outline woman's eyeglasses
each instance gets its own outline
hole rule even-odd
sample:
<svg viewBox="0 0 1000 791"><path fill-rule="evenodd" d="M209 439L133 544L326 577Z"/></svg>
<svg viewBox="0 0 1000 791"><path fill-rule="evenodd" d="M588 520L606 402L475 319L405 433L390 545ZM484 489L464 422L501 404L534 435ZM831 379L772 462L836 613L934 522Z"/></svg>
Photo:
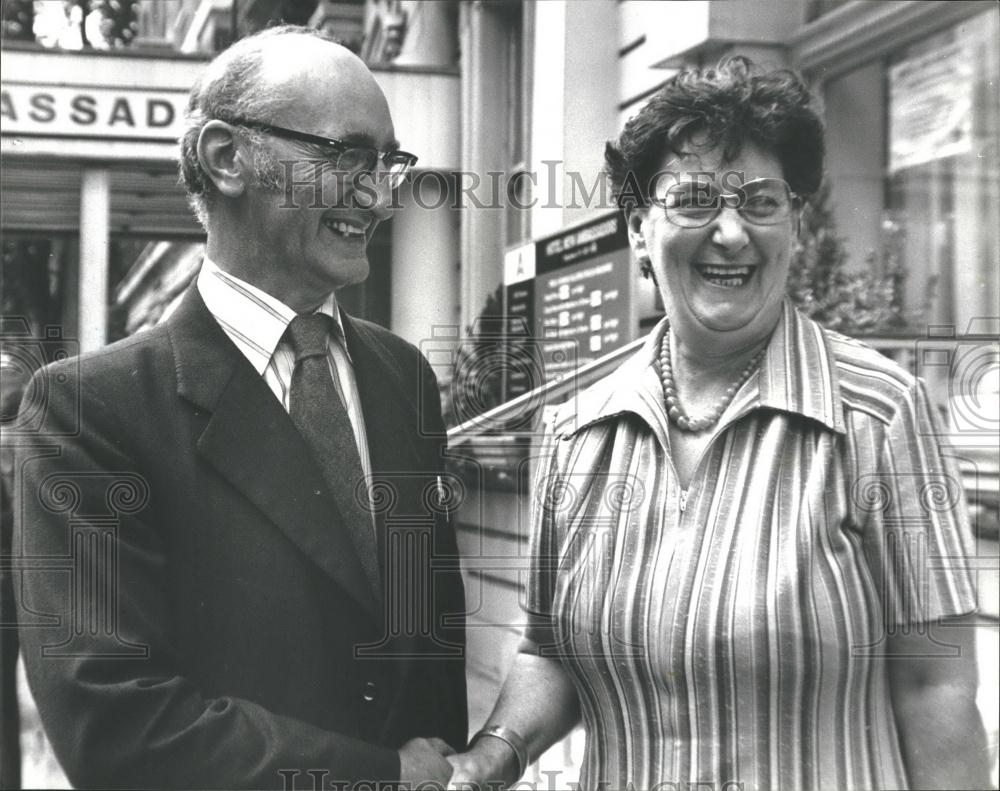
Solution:
<svg viewBox="0 0 1000 791"><path fill-rule="evenodd" d="M739 186L731 193L723 193L712 182L681 182L670 187L663 197L652 198L653 202L664 209L666 217L671 223L684 228L696 228L706 226L715 219L724 207L733 207L747 222L758 225L773 225L783 222L801 202L800 197L792 192L785 180L774 178L764 178L747 182Z"/></svg>
<svg viewBox="0 0 1000 791"><path fill-rule="evenodd" d="M417 161L417 156L401 150L380 151L372 147L332 138L327 138L248 119L220 119L232 124L251 128L274 136L318 146L325 152L323 158L331 162L338 171L354 176L375 174L377 169L380 178L385 178L393 190L400 184L408 171ZM382 168L378 169L379 162L383 163Z"/></svg>

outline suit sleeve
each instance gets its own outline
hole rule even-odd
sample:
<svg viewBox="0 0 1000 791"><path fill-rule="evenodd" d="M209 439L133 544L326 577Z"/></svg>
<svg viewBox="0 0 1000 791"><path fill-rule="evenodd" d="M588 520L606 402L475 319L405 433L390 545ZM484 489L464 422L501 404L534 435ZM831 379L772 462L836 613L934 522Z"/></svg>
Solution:
<svg viewBox="0 0 1000 791"><path fill-rule="evenodd" d="M64 366L41 370L28 393L45 393L36 443L17 450L15 553L23 562L16 581L24 661L43 724L64 769L76 787L237 788L312 788L317 776L333 781L399 780L397 752L326 730L236 697L206 697L184 674L183 663L173 650L176 613L171 612L166 594L166 537L154 526L155 496L132 460L113 407L85 388Z"/></svg>

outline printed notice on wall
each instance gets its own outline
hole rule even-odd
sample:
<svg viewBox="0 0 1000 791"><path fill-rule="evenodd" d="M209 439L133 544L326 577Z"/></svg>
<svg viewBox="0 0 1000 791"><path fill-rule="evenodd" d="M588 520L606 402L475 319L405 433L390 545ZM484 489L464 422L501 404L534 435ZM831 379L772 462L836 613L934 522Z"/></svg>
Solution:
<svg viewBox="0 0 1000 791"><path fill-rule="evenodd" d="M968 152L972 144L972 117L975 50L960 38L953 43L925 54L906 59L889 69L890 109L889 113L890 135L889 170L891 174L903 169Z"/></svg>
<svg viewBox="0 0 1000 791"><path fill-rule="evenodd" d="M536 241L531 248L525 246L509 251L505 258L505 310L508 320L508 351L512 357L530 346L540 358L544 380L550 382L572 374L578 367L628 343L635 337L631 311L631 283L635 276L624 219L620 211ZM528 392L532 383L513 367L507 379L507 399ZM518 328L528 327L527 335Z"/></svg>

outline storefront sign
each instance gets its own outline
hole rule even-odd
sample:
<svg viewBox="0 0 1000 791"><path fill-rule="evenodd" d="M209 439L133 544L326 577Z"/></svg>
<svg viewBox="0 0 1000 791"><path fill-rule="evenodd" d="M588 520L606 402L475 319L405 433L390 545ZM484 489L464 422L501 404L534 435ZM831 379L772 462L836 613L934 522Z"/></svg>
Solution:
<svg viewBox="0 0 1000 791"><path fill-rule="evenodd" d="M128 90L109 88L79 88L60 86L40 86L4 82L0 94L0 132L5 135L101 138L123 140L176 140L182 131L187 92Z"/></svg>
<svg viewBox="0 0 1000 791"><path fill-rule="evenodd" d="M967 152L971 149L973 89L974 79L973 49L965 41L957 40L951 44L922 55L903 60L889 69L890 111L890 138L889 169L892 174L903 169Z"/></svg>
<svg viewBox="0 0 1000 791"><path fill-rule="evenodd" d="M529 337L510 336L513 346L532 344L541 360L545 381L552 381L570 373L578 367L628 343L635 334L631 311L632 282L635 278L624 219L621 212L616 213L537 241L532 256L522 248L509 252L505 261L506 314L519 325L531 328ZM530 389L529 378L510 376L506 398L513 398Z"/></svg>

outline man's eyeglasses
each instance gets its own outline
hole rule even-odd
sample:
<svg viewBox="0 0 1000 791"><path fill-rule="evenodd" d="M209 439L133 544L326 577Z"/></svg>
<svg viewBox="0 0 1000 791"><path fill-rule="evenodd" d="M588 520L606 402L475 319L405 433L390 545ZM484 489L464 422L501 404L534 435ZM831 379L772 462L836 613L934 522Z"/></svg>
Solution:
<svg viewBox="0 0 1000 791"><path fill-rule="evenodd" d="M688 228L702 227L713 221L724 207L733 207L747 222L757 225L773 225L783 222L801 202L800 197L792 192L785 180L774 178L764 178L747 182L737 187L734 193L723 193L712 182L681 182L670 187L662 198L654 198L653 202L662 207L668 220L679 227Z"/></svg>
<svg viewBox="0 0 1000 791"><path fill-rule="evenodd" d="M255 129L274 136L318 146L324 150L324 159L329 160L338 171L354 176L363 174L374 175L380 161L383 167L379 172L379 177L387 180L391 188L395 188L401 183L407 172L417 161L417 156L401 150L383 151L357 143L314 135L261 122L244 119L220 119L232 124Z"/></svg>

